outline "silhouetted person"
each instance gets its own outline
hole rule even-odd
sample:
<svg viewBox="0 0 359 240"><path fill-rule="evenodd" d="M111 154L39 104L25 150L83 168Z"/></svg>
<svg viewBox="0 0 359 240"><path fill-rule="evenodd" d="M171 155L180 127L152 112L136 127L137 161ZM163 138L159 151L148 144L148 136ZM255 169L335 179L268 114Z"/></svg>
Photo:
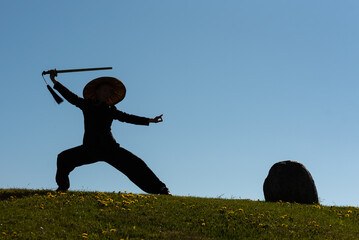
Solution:
<svg viewBox="0 0 359 240"><path fill-rule="evenodd" d="M126 91L125 87L121 81L115 78L109 77L102 77L93 80L86 85L83 92L84 98L79 97L70 91L55 79L55 73L49 75L56 89L68 102L83 110L85 130L82 145L64 151L58 154L56 180L58 187L57 191L65 191L70 187L69 174L73 169L81 165L94 163L98 161L104 161L111 165L123 173L134 183L145 192L153 194L170 194L168 189L141 159L120 146L113 137L111 131L111 125L113 120L118 120L124 122L141 125L149 125L149 123L155 123L162 122L162 115L152 118L141 117L125 113L116 109L115 104L119 102L124 98Z"/></svg>

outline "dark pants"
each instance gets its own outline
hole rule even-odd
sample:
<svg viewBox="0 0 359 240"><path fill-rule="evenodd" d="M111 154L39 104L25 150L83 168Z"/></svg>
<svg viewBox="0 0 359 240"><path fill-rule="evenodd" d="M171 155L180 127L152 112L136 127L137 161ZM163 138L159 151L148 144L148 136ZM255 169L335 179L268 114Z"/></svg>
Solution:
<svg viewBox="0 0 359 240"><path fill-rule="evenodd" d="M146 164L143 160L133 154L125 149L118 146L108 149L102 149L100 148L93 150L82 145L77 147L66 150L60 153L57 160L57 166L56 181L59 187L58 190L66 191L70 186L68 174L75 168L82 165L94 163L98 161L104 161L111 165L123 173L134 183L145 192L152 194L158 194L165 193L162 191L168 190L164 184L157 177Z"/></svg>

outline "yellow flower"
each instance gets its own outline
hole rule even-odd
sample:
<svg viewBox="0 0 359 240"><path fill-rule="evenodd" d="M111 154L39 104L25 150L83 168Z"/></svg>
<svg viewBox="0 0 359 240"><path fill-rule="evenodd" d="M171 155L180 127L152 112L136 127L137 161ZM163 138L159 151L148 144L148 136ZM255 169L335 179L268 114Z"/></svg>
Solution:
<svg viewBox="0 0 359 240"><path fill-rule="evenodd" d="M110 232L116 232L118 230L114 229L110 229Z"/></svg>
<svg viewBox="0 0 359 240"><path fill-rule="evenodd" d="M206 224L204 222L200 225L205 226Z"/></svg>
<svg viewBox="0 0 359 240"><path fill-rule="evenodd" d="M102 234L106 234L108 232L104 230L103 229Z"/></svg>
<svg viewBox="0 0 359 240"><path fill-rule="evenodd" d="M350 210L348 210L348 213L352 213L352 211Z"/></svg>

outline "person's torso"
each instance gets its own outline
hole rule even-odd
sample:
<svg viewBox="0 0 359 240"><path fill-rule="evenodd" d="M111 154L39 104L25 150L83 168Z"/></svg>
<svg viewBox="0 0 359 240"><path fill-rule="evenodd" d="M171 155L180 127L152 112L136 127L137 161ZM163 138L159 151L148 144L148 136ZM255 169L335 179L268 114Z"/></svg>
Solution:
<svg viewBox="0 0 359 240"><path fill-rule="evenodd" d="M84 137L84 145L91 146L104 146L108 145L117 144L111 133L111 127L113 120L113 111L110 106L103 104L97 104L90 102L82 109L84 117L84 126L85 130Z"/></svg>

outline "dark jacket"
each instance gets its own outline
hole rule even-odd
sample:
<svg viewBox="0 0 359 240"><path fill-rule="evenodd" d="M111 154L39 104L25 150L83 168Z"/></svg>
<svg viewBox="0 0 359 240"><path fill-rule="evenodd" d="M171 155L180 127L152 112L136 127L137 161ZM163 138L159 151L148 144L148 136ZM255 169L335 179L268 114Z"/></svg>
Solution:
<svg viewBox="0 0 359 240"><path fill-rule="evenodd" d="M119 121L124 122L140 125L149 125L149 118L141 117L129 114L123 112L118 110L115 106L110 106L104 103L94 102L91 100L84 99L80 97L73 93L61 84L62 83L57 82L54 87L68 102L76 106L82 110L84 117L84 127L85 129L83 141L83 145L87 147L94 148L92 147L106 148L118 145L112 135L111 130L111 124L114 119Z"/></svg>

